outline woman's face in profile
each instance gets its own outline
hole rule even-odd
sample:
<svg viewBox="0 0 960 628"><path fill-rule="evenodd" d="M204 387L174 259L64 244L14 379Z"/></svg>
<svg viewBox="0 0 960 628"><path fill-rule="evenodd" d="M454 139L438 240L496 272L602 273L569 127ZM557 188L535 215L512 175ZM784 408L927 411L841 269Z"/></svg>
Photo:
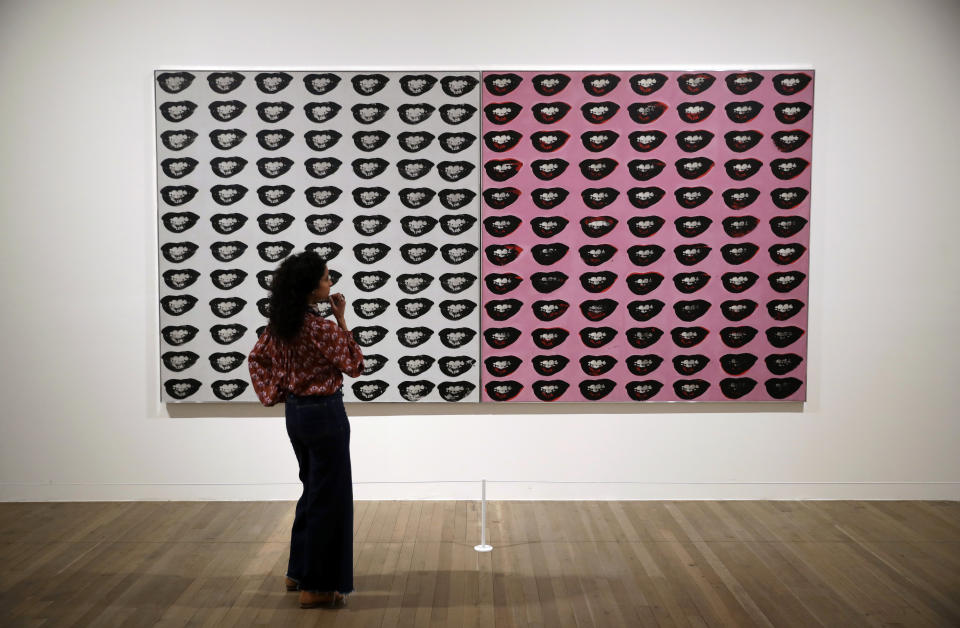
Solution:
<svg viewBox="0 0 960 628"><path fill-rule="evenodd" d="M324 273L313 292L310 295L310 303L317 303L329 300L329 293L332 283L329 276L329 270L325 269Z"/></svg>

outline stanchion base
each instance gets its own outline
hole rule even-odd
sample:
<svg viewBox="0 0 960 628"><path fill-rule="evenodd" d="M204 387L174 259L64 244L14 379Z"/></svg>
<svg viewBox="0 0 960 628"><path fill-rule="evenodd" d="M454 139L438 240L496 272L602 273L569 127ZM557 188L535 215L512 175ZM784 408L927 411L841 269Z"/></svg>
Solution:
<svg viewBox="0 0 960 628"><path fill-rule="evenodd" d="M480 552L488 552L492 551L493 547L490 545L484 544L480 544L482 545L477 545L474 547L475 551Z"/></svg>

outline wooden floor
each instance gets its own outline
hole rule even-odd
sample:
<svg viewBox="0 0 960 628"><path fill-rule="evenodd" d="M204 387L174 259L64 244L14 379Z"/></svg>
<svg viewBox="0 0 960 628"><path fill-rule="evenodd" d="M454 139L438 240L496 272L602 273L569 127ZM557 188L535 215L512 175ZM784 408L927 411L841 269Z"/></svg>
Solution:
<svg viewBox="0 0 960 628"><path fill-rule="evenodd" d="M0 626L242 626L599 626L960 626L960 502L490 502L488 538L496 549L481 555L472 550L479 539L478 506L475 502L357 502L355 521L356 592L343 610L299 610L296 594L282 591L293 505L289 502L144 502L136 503L0 503Z"/></svg>

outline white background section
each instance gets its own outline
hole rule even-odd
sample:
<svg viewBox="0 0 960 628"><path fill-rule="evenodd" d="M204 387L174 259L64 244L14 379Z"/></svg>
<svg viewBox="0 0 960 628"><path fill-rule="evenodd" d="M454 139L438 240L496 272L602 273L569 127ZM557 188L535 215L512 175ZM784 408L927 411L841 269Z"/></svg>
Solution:
<svg viewBox="0 0 960 628"><path fill-rule="evenodd" d="M458 498L479 496L479 478L489 478L488 498L960 498L960 384L958 231L960 3L952 2L815 1L786 3L758 1L480 3L368 1L99 2L22 0L0 4L0 204L3 214L0 458L0 499L264 499L297 497L296 468L279 409L217 404L166 408L159 403L152 70L171 67L310 68L494 68L592 66L598 68L813 67L817 70L812 195L808 402L804 405L477 405L462 407L386 404L350 405L357 498Z"/></svg>

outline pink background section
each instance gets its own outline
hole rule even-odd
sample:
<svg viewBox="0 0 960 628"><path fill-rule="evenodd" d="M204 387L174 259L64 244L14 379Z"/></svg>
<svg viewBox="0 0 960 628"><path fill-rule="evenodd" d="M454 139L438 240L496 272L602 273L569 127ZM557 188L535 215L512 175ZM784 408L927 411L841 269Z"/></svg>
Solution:
<svg viewBox="0 0 960 628"><path fill-rule="evenodd" d="M501 323L481 314L482 328L511 326L524 332L511 346L498 350L481 341L481 359L494 355L515 355L525 360L518 370L503 378L520 382L525 388L512 401L537 401L530 384L539 379L563 379L571 384L559 401L585 401L576 385L583 379L611 378L618 385L602 402L631 401L623 385L632 380L656 379L665 385L651 401L679 401L671 385L678 379L704 379L711 387L695 401L727 401L718 384L726 377L750 377L758 381L757 387L737 401L771 401L763 382L772 377L797 377L805 383L785 401L805 400L806 334L785 349L771 346L764 333L769 327L796 326L807 331L807 307L786 322L770 318L765 303L775 299L798 299L806 304L809 276L808 251L794 264L783 266L773 263L766 249L777 243L800 243L809 249L809 224L793 237L780 239L770 231L769 218L779 215L799 215L809 220L811 194L796 208L782 211L771 202L770 193L775 188L800 187L809 191L811 166L793 180L779 180L768 166L773 159L799 157L811 162L812 138L801 148L790 153L778 150L770 137L778 130L801 129L812 134L813 111L796 124L784 125L775 118L773 105L783 102L813 102L813 81L802 91L789 97L778 93L771 82L774 75L801 71L758 71L764 78L760 86L743 96L730 92L724 80L730 72L710 72L717 80L701 94L689 95L679 89L677 77L691 72L663 72L669 81L651 96L636 95L629 83L631 76L645 71L613 72L622 79L615 90L599 98L586 92L581 78L605 71L563 72L572 79L561 93L546 97L533 90L532 77L552 71L515 72L524 79L517 89L503 96L494 96L483 87L482 105L510 101L524 106L519 116L506 125L494 125L484 116L480 133L511 129L524 135L516 147L503 153L482 148L482 161L512 158L524 163L519 174L501 183L482 174L482 187L517 187L523 192L519 200L501 211L483 204L482 217L511 214L524 219L521 227L508 236L496 238L483 230L482 248L492 244L516 244L524 250L512 263L498 267L483 257L481 274L513 272L525 278L520 287L505 295L496 295L482 285L482 301L515 298L525 303L520 313ZM564 147L550 154L533 149L529 136L538 130L563 130L571 135ZM561 121L544 126L535 120L530 107L538 102L566 101L572 108ZM632 121L626 108L633 102L665 102L669 108L654 123L639 125ZM615 130L621 136L614 146L596 154L585 149L579 137L582 132L601 129ZM635 295L627 288L625 277L634 272L660 272L665 278L660 287L647 295ZM542 239L531 232L530 219L547 215L563 216L571 222L564 231L550 239ZM551 350L542 350L532 343L530 332L539 327L563 327L571 333L566 342ZM571 191L566 201L550 211L534 206L529 193L537 187L562 187ZM615 312L598 323L584 319L578 306L583 300L610 298L620 303ZM560 241L571 248L561 262L540 267L529 252L534 245ZM601 238L587 238L578 222L585 216L610 215L620 220L615 230ZM730 242L752 242L760 248L749 262L734 266L723 261L719 247ZM627 227L628 218L639 215L659 215L667 221L658 233L648 238L635 238ZM723 137L730 130L755 130L765 134L759 145L741 154L729 149ZM589 209L580 198L582 189L611 186L621 192L617 200L602 210ZM535 272L562 271L571 277L562 288L546 295L534 290L528 277ZM587 123L579 108L586 102L613 101L621 108L606 124ZM565 370L547 378L536 373L529 359L539 354L563 354L571 359ZM693 154L680 150L674 136L684 130L710 130L715 136L707 147ZM771 273L797 269L808 276L801 286L783 295L772 290L766 277ZM595 267L585 265L577 252L581 245L607 243L618 248L612 260ZM593 350L582 343L577 332L586 326L610 326L619 331L614 341ZM760 172L742 182L728 177L723 165L729 159L757 158L764 163ZM723 327L744 325L755 327L760 332L746 346L734 349L724 345L718 333ZM674 162L689 157L708 157L716 163L710 172L690 181L678 175ZM578 280L581 272L614 271L619 277L609 290L596 294L585 291ZM548 323L535 318L529 304L541 300L564 299L571 304L565 315ZM667 250L658 261L643 268L632 265L626 250L634 244L658 244ZM751 100L764 104L759 116L744 124L732 123L723 108L727 103ZM659 341L644 350L631 347L624 334L630 327L657 326L665 332ZM707 202L693 209L683 209L673 197L677 187L709 187L715 192ZM708 231L694 238L680 237L673 223L677 217L704 215L714 220ZM627 189L656 186L667 191L662 200L646 210L635 209L627 199ZM675 289L672 279L674 273L704 271L712 277L707 287L687 295ZM730 293L721 285L721 274L733 271L753 271L761 277L751 289L741 293ZM748 372L734 376L723 372L718 358L727 353L753 353L759 359ZM627 138L632 131L657 129L668 135L658 148L645 153L634 151ZM745 210L730 210L721 198L724 189L756 187L761 196ZM634 159L660 159L667 164L661 174L647 181L636 181L628 172L627 163ZM784 376L772 375L762 360L772 353L798 353L805 361ZM615 172L595 182L581 175L580 160L610 157L618 162ZM747 237L731 238L723 230L721 220L732 215L753 215L761 221ZM643 377L632 375L624 360L632 354L659 354L665 361L655 372ZM713 304L707 314L690 323L677 319L672 306L676 301L703 299ZM542 181L532 174L530 164L537 159L563 158L571 164L557 179ZM709 118L694 125L679 119L678 104L708 100L717 106ZM626 311L629 301L659 299L667 304L659 315L646 322L634 321ZM711 333L695 348L676 347L669 331L676 327L703 326ZM703 354L711 359L706 368L690 377L677 374L670 359L679 354ZM582 372L578 359L589 354L614 356L619 361L612 370L595 378ZM753 315L738 323L722 316L720 302L748 298L759 303ZM673 252L675 246L696 243L713 247L707 259L693 266L680 265ZM483 368L483 384L495 379Z"/></svg>

